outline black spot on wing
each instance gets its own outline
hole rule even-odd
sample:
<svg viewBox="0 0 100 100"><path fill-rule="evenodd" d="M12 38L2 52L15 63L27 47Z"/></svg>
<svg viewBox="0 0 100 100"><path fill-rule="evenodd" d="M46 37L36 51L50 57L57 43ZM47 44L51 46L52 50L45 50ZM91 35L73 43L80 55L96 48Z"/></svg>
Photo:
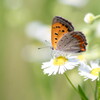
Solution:
<svg viewBox="0 0 100 100"><path fill-rule="evenodd" d="M65 32L63 29L62 32Z"/></svg>
<svg viewBox="0 0 100 100"><path fill-rule="evenodd" d="M56 28L60 28L60 26L56 26Z"/></svg>
<svg viewBox="0 0 100 100"><path fill-rule="evenodd" d="M58 35L58 33L55 33L55 35Z"/></svg>
<svg viewBox="0 0 100 100"><path fill-rule="evenodd" d="M57 40L57 38L54 39Z"/></svg>

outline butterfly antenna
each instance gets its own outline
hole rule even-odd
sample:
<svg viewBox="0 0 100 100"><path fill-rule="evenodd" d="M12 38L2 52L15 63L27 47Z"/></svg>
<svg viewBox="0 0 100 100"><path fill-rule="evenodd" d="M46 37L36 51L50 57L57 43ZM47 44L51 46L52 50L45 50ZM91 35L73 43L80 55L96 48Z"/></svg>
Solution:
<svg viewBox="0 0 100 100"><path fill-rule="evenodd" d="M38 48L38 50L46 48L50 48L50 46L44 46L46 47L42 47Z"/></svg>
<svg viewBox="0 0 100 100"><path fill-rule="evenodd" d="M48 48L53 49L51 46L49 41L45 40L45 42L47 45L47 46L39 48L38 49Z"/></svg>
<svg viewBox="0 0 100 100"><path fill-rule="evenodd" d="M51 45L49 41L47 40L45 40L45 42L47 45Z"/></svg>

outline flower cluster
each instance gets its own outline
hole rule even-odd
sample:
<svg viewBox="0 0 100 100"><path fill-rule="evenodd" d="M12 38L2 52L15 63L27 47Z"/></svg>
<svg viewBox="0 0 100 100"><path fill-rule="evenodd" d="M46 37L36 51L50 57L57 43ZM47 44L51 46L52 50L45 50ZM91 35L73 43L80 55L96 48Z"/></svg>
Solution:
<svg viewBox="0 0 100 100"><path fill-rule="evenodd" d="M76 67L78 67L79 74L82 76L84 76L85 80L90 79L93 81L97 79L99 75L100 69L99 61L91 61L90 64L87 64L83 58L83 56L81 55L73 56L75 55L67 55L69 54L65 55L62 54L55 56L48 62L44 62L42 65L42 67L44 74L52 75L56 75L58 72L58 74L62 74L66 71L74 69Z"/></svg>
<svg viewBox="0 0 100 100"><path fill-rule="evenodd" d="M44 74L52 75L56 75L57 73L60 74L64 74L66 71L71 70L77 67L78 69L79 75L83 76L86 79L84 80L91 79L93 81L97 79L97 80L99 79L100 67L99 60L97 61L98 60L94 61L89 61L91 62L87 64L86 59L81 55L73 55L65 53L64 53L60 51L59 52L55 50L53 53L54 53L54 57L48 62L44 62L42 65L42 67ZM91 13L90 13L86 14L86 15L84 19L85 22L89 24L93 23L94 21L100 18L100 15L95 16Z"/></svg>
<svg viewBox="0 0 100 100"><path fill-rule="evenodd" d="M76 68L78 69L78 73L79 75L84 77L84 81L88 80L89 78L92 81L94 81L96 80L95 92L96 90L94 97L95 95L96 100L100 100L100 83L99 85L100 81L100 60L91 61L91 59L88 59L87 54L76 53L71 52L71 54L68 52L64 52L62 49L62 51L58 49L59 50L54 49L52 54L53 56L51 60L47 62L44 62L42 65L42 67L44 74L48 74L48 76L53 75L60 74L64 74L66 78L69 82L70 84L74 89L80 96L82 100L84 99L85 100L89 100L84 91L80 85L78 85L78 88L76 88L70 79L67 75L66 72L70 70L74 70L72 69ZM100 15L95 16L91 13L89 13L85 16L84 21L88 24L93 24L96 20L100 18ZM100 33L99 30L99 25L98 28L98 33ZM94 56L93 53L89 52L91 54ZM92 58L91 55L90 58Z"/></svg>

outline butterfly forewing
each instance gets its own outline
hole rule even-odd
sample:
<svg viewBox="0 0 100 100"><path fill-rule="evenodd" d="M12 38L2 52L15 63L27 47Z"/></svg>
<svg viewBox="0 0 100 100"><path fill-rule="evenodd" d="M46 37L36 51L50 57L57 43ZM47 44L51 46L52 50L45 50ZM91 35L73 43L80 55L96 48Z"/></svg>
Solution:
<svg viewBox="0 0 100 100"><path fill-rule="evenodd" d="M61 17L57 16L56 15L53 19L52 25L51 36L52 45L54 49L56 49L58 41L63 37L63 35L74 30L74 28L72 24L68 21Z"/></svg>

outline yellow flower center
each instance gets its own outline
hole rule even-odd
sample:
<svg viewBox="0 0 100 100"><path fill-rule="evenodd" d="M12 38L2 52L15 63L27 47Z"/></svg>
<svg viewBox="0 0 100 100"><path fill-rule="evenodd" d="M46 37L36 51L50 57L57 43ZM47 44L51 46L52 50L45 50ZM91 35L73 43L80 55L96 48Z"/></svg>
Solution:
<svg viewBox="0 0 100 100"><path fill-rule="evenodd" d="M83 55L79 55L78 58L80 60L84 60L84 56Z"/></svg>
<svg viewBox="0 0 100 100"><path fill-rule="evenodd" d="M68 61L68 59L62 56L60 56L58 57L53 60L53 64L56 66L60 66L65 64L66 61Z"/></svg>
<svg viewBox="0 0 100 100"><path fill-rule="evenodd" d="M99 76L100 68L96 68L92 70L91 73L91 74L95 76Z"/></svg>

